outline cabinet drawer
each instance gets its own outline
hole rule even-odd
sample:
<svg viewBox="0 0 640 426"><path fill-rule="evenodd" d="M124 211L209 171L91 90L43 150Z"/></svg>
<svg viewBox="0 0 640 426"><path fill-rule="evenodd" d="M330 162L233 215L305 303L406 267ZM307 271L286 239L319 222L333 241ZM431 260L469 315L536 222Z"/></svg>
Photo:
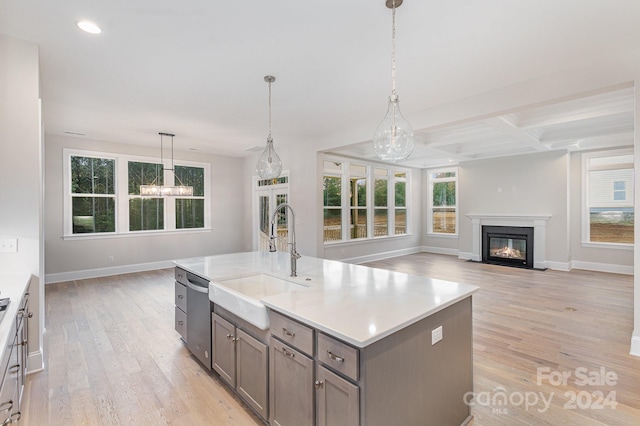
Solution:
<svg viewBox="0 0 640 426"><path fill-rule="evenodd" d="M322 333L317 333L317 356L318 360L333 370L342 374L356 381L360 378L358 369L359 361L359 353L358 349Z"/></svg>
<svg viewBox="0 0 640 426"><path fill-rule="evenodd" d="M186 285L187 281L187 275L186 271L177 267L175 269L175 280L185 285Z"/></svg>
<svg viewBox="0 0 640 426"><path fill-rule="evenodd" d="M309 355L313 355L313 329L285 316L271 310L270 315L270 326L271 334L283 341L288 343L292 346Z"/></svg>
<svg viewBox="0 0 640 426"><path fill-rule="evenodd" d="M175 306L185 312L187 311L186 302L186 286L176 281L175 284Z"/></svg>
<svg viewBox="0 0 640 426"><path fill-rule="evenodd" d="M187 339L186 333L187 331L187 316L185 312L180 309L176 306L175 309L175 330L181 335L183 340L186 341Z"/></svg>

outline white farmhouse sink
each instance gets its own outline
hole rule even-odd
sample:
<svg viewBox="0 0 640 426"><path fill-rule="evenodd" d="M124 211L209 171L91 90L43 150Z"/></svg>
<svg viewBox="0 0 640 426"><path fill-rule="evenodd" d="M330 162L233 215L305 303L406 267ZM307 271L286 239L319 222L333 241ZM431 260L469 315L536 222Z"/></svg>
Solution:
<svg viewBox="0 0 640 426"><path fill-rule="evenodd" d="M260 302L262 298L303 288L308 286L303 284L290 281L263 273L211 281L210 286L210 300L259 328L266 331L269 327L268 308Z"/></svg>

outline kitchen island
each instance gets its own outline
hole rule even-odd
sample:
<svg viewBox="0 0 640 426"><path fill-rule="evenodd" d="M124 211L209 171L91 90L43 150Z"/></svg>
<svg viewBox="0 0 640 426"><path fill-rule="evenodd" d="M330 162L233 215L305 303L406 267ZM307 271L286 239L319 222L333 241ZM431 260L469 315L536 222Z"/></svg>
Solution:
<svg viewBox="0 0 640 426"><path fill-rule="evenodd" d="M290 277L288 253L248 252L187 259L176 261L177 271L184 271L209 281L209 298L212 303L212 343L213 367L257 413L274 425L300 424L407 425L456 425L470 421L469 407L465 404L464 394L472 391L472 344L471 297L478 287L305 256L297 261L297 277ZM255 321L245 314L257 306L269 312L267 321ZM238 384L249 366L252 370L251 377L265 377L257 384ZM269 286L256 278L265 276L288 283L288 286ZM217 351L229 341L234 353ZM228 295L236 295L238 303L227 304ZM230 282L241 283L242 287L225 287ZM263 373L255 365L265 365ZM250 345L241 345L244 338Z"/></svg>

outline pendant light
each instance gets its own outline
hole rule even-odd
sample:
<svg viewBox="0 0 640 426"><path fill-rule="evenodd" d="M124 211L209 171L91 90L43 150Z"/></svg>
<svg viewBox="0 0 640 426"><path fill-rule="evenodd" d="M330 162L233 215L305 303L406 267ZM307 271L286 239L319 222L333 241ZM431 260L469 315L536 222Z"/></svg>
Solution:
<svg viewBox="0 0 640 426"><path fill-rule="evenodd" d="M412 152L415 146L413 129L410 124L402 115L399 108L399 99L396 92L395 81L396 72L395 53L395 16L396 8L402 5L403 0L386 0L386 6L392 9L392 66L391 70L392 80L392 90L389 99L387 114L377 128L373 138L374 151L377 157L385 161L398 161L407 159Z"/></svg>
<svg viewBox="0 0 640 426"><path fill-rule="evenodd" d="M174 134L160 132L161 148L161 167L156 169L156 179L149 185L140 185L140 195L143 196L159 197L164 196L193 196L193 186L185 186L175 173L173 150L174 145L173 142ZM171 138L171 169L164 168L163 149L163 139L165 136ZM160 185L158 184L159 178L158 171L164 175L164 171L171 171L174 176L174 183L179 183L179 185L172 186Z"/></svg>
<svg viewBox="0 0 640 426"><path fill-rule="evenodd" d="M265 179L274 179L280 176L282 165L281 161L274 148L271 132L271 84L275 81L275 77L270 75L264 76L264 81L268 83L269 87L269 131L267 139L267 143L264 151L260 156L256 166L256 170L260 178Z"/></svg>

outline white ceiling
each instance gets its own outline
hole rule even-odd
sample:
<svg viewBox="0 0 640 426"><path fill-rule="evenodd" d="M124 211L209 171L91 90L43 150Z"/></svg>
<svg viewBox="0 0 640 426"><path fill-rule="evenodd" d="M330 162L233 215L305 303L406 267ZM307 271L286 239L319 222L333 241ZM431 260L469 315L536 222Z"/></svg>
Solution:
<svg viewBox="0 0 640 426"><path fill-rule="evenodd" d="M83 134L78 138L157 146L159 131L176 133L176 149L191 149L233 156L256 155L247 149L264 145L267 133L267 87L263 75L276 75L273 87L273 134L276 147L328 138L344 130L351 138L330 151L373 159L369 141L385 110L390 88L391 13L382 0L244 0L228 1L204 0L56 0L1 0L0 5L0 33L35 42L40 46L41 88L45 129L49 135ZM612 57L629 59L635 67L640 56L640 3L636 0L407 0L397 11L397 85L404 114L408 117L458 100L580 68L587 74L596 64ZM472 159L556 149L585 149L633 144L633 86L622 84L609 91L594 91L589 96L542 103L474 119L416 129L417 147L407 165L427 167ZM89 18L103 27L102 35L89 35L77 29L74 22Z"/></svg>

